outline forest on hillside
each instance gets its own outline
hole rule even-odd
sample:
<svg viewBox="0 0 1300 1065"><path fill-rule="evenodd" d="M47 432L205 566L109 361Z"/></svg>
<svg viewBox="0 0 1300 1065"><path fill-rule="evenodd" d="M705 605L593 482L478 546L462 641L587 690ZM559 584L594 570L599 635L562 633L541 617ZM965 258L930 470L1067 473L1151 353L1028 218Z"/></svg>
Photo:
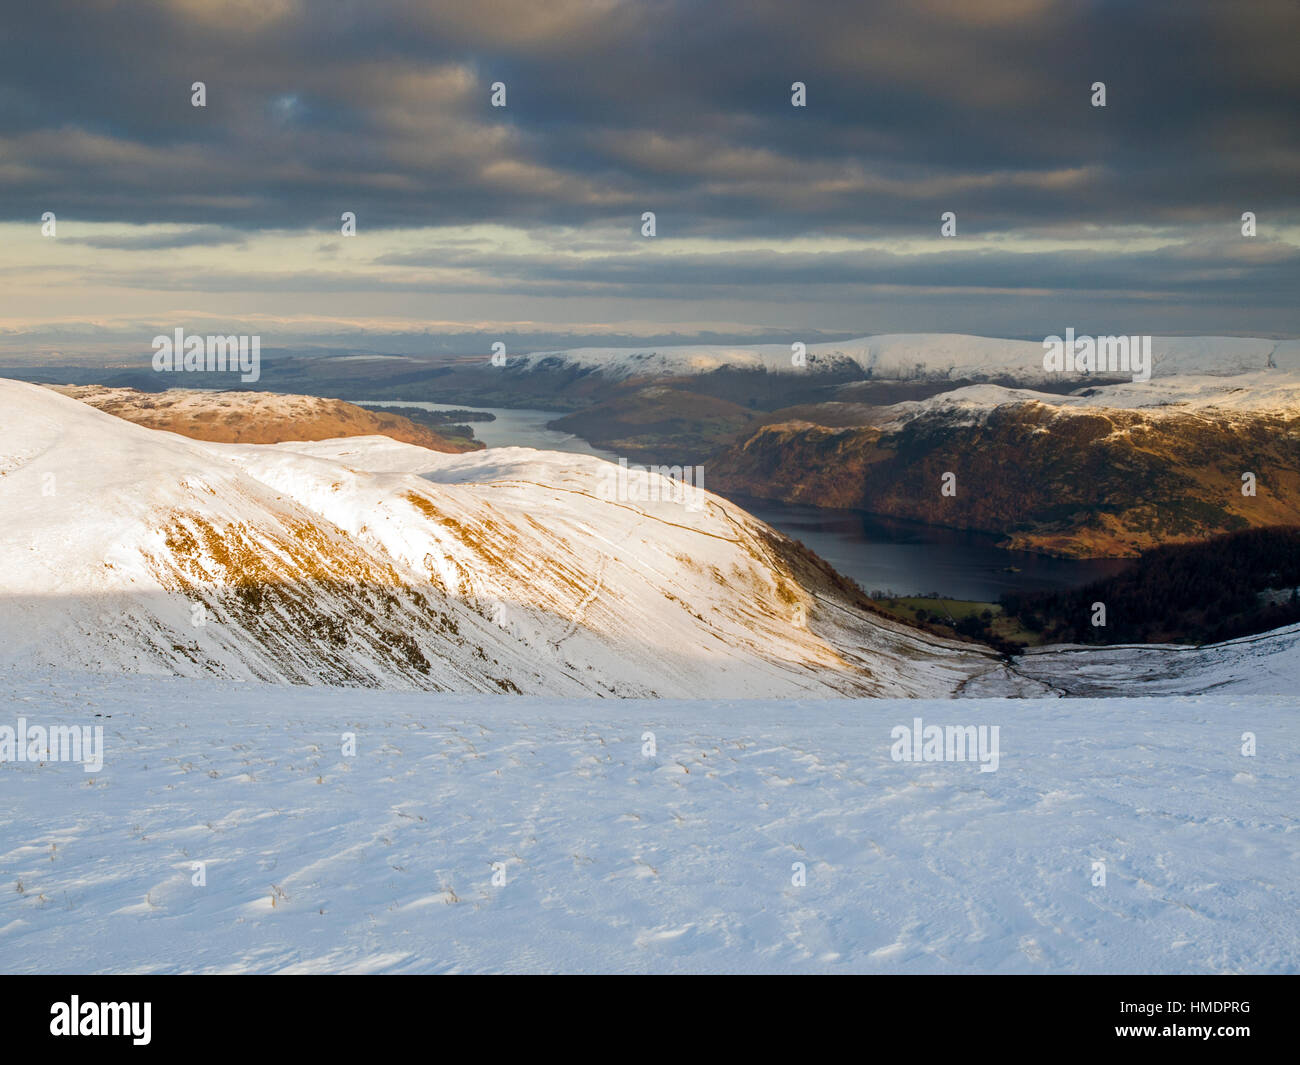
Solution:
<svg viewBox="0 0 1300 1065"><path fill-rule="evenodd" d="M1072 590L1005 594L1000 601L1004 614L1050 643L1209 643L1264 631L1300 621L1300 527L1285 526L1241 530L1202 542L1163 546L1147 551L1129 567L1115 576ZM976 615L963 628L974 629L984 622ZM1096 604L1104 606L1104 624L1093 623L1100 615ZM970 631L963 634L978 637L981 633Z"/></svg>

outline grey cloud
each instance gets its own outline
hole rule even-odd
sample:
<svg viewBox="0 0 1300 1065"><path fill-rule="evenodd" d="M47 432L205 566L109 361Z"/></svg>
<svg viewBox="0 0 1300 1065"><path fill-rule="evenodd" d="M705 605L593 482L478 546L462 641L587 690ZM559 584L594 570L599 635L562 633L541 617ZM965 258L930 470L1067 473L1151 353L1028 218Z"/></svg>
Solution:
<svg viewBox="0 0 1300 1065"><path fill-rule="evenodd" d="M1264 0L1230 6L1210 0L1156 0L1138 5L1110 0L885 0L714 0L552 0L333 3L172 0L143 6L46 0L8 10L0 54L0 217L27 220L54 209L62 220L183 223L213 246L230 230L305 229L326 233L345 209L356 212L362 230L492 222L529 228L637 226L642 210L657 211L661 238L757 235L774 242L796 234L922 237L936 231L941 211L956 211L963 236L1103 225L1157 225L1190 231L1254 210L1266 226L1300 221L1294 193L1300 156L1299 4ZM439 281L440 290L599 297L639 292L688 302L746 290L763 301L787 287L833 299L869 286L899 286L934 296L950 289L1052 290L1238 305L1274 300L1298 279L1294 254L1222 247L1138 254L814 259L618 257L600 265L548 254L491 268L468 255L465 277ZM286 291L389 291L423 282L308 276L272 280ZM224 292L246 282L220 271L173 283ZM145 238L85 240L103 250L182 246ZM506 82L510 106L491 109L487 86ZM381 255L382 263L414 269L452 265ZM791 81L807 82L809 107L790 107ZM208 108L190 107L190 84L207 83ZM1093 81L1107 83L1108 107L1088 105ZM1275 317L1275 328L1296 328L1295 310Z"/></svg>
<svg viewBox="0 0 1300 1065"><path fill-rule="evenodd" d="M246 241L245 235L237 231L218 226L205 226L172 233L149 230L145 233L64 238L67 242L101 249L122 250L154 250L201 246L245 245Z"/></svg>
<svg viewBox="0 0 1300 1065"><path fill-rule="evenodd" d="M1284 306L1293 302L1295 279L1300 272L1300 249L1264 240L1243 251L1221 241L1210 240L1118 256L1090 251L1000 252L950 249L936 236L935 250L916 254L844 252L813 253L732 251L691 254L622 254L591 257L558 254L514 255L444 248L377 256L371 263L392 271L259 271L255 274L216 268L199 273L162 268L149 271L102 267L82 271L84 281L165 291L350 294L357 314L372 295L417 296L433 291L501 297L530 296L569 301L587 299L657 299L692 302L745 298L758 302L795 298L851 300L881 289L935 299L947 292L999 292L1031 301L1049 293L1108 298L1122 303L1152 299L1187 304L1218 300L1241 305ZM341 313L350 313L346 297L335 305Z"/></svg>
<svg viewBox="0 0 1300 1065"><path fill-rule="evenodd" d="M9 41L56 39L65 62L51 67L40 48L3 49L5 109L0 135L37 176L0 178L0 209L11 214L38 193L85 217L259 225L312 224L346 204L380 224L498 220L578 224L621 216L640 202L674 211L681 232L914 224L939 207L969 211L987 229L1053 216L1103 220L1201 216L1246 199L1263 209L1292 205L1300 75L1287 48L1300 24L1295 5L1261 3L1233 9L1199 0L1130 5L1099 2L984 4L977 19L965 4L840 2L586 3L275 5L270 16L243 24L248 5L177 3L155 7L75 7L53 0L11 12ZM1089 175L1080 185L1036 186L1015 177L1064 171ZM510 107L489 108L486 86L498 77L509 85ZM1107 80L1111 100L1105 110L1087 106L1091 81ZM808 82L810 107L789 107L789 83ZM189 107L192 80L208 82L209 108ZM30 137L56 131L62 151Z"/></svg>

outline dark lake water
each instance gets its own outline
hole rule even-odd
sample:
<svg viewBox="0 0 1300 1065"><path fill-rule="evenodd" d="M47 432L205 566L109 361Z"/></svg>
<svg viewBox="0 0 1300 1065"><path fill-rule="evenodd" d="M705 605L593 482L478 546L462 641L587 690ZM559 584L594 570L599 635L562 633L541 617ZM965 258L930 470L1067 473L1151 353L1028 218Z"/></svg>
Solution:
<svg viewBox="0 0 1300 1065"><path fill-rule="evenodd" d="M734 501L764 521L807 546L867 591L880 590L900 595L923 595L935 592L949 598L995 602L1003 592L1072 588L1115 574L1127 565L1126 560L1096 559L1064 559L997 548L996 537L921 524L901 522L862 513L736 497Z"/></svg>
<svg viewBox="0 0 1300 1065"><path fill-rule="evenodd" d="M899 595L938 594L953 599L996 601L1003 592L1077 587L1120 571L1127 563L1123 560L1072 560L998 549L995 537L919 524L893 521L863 513L780 503L736 496L734 501L767 523L804 544L867 591L881 590ZM617 462L618 456L593 446L576 436L546 428L546 422L562 416L560 412L471 407L427 402L353 400L359 403L430 410L485 410L497 416L494 422L471 422L476 437L490 447L521 446L593 455Z"/></svg>

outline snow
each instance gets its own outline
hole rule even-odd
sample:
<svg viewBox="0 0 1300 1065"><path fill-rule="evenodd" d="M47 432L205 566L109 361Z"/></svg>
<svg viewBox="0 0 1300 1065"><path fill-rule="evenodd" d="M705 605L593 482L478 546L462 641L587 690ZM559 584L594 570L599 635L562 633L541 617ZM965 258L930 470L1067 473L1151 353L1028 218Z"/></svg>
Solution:
<svg viewBox="0 0 1300 1065"><path fill-rule="evenodd" d="M759 521L712 495L702 508L601 497L602 459L515 448L448 456L379 437L273 445L208 444L133 425L38 387L0 380L0 731L18 724L102 726L104 766L0 762L0 972L1300 972L1300 837L1295 818L1300 751L1300 625L1211 647L1044 648L1023 656L1012 675L980 649L930 638L853 610L827 585L801 584ZM967 763L892 761L892 729L920 717L927 724L998 727L998 771ZM240 613L240 573L227 559L268 575L264 618ZM1169 391L1235 402L1223 383L1188 376ZM391 649L406 637L428 656L424 673ZM982 385L955 400L977 410L1005 391ZM182 549L177 538L207 527L220 534ZM1283 387L1284 372L1269 370L1256 388ZM211 620L195 628L194 604L206 604ZM962 693L964 700L891 698ZM502 697L502 679L528 695Z"/></svg>
<svg viewBox="0 0 1300 1065"><path fill-rule="evenodd" d="M1292 414L1300 410L1300 373L1269 370L1226 376L1191 374L1143 381L1084 386L1069 394L1053 394L1026 388L1012 388L985 383L961 387L920 401L904 401L890 406L873 421L881 428L895 429L920 416L936 414L963 424L978 424L998 407L1034 403L1064 411L1081 410L1136 410L1151 418L1176 417L1212 412L1227 414Z"/></svg>
<svg viewBox="0 0 1300 1065"><path fill-rule="evenodd" d="M1283 973L1300 971L1300 834L1296 825L1300 702L1292 698L1226 697L1002 701L602 701L361 691L11 669L0 671L0 720L104 725L107 761L97 774L72 764L0 765L0 969L7 972L999 972ZM928 723L1000 726L1001 767L891 761L891 728L917 717ZM1245 731L1257 735L1257 755L1240 753ZM346 732L358 737L355 758L340 753ZM206 863L206 886L193 886L194 862ZM642 755L645 731L655 732L656 755ZM1105 862L1106 886L1092 886L1096 861ZM792 884L794 862L805 863L806 886Z"/></svg>
<svg viewBox="0 0 1300 1065"><path fill-rule="evenodd" d="M843 341L806 345L806 364L796 366L790 344L735 346L673 346L650 348L583 348L533 353L510 361L515 372L525 372L549 363L600 373L612 379L646 375L682 375L706 373L724 367L794 373L821 372L854 367L878 379L970 379L1006 377L1025 382L1039 382L1058 376L1043 371L1043 342L982 337L959 334L884 334ZM1152 337L1153 376L1192 374L1231 375L1267 370L1300 371L1300 340L1204 336L1200 337Z"/></svg>
<svg viewBox="0 0 1300 1065"><path fill-rule="evenodd" d="M601 490L614 466L590 456L509 447L455 457L378 437L272 445L210 444L134 425L37 386L0 380L0 504L7 518L0 544L0 662L297 683L565 695L788 697L951 694L970 678L1002 667L983 649L933 638L850 607L833 586L799 584L770 529L735 506L706 493L698 510L676 502L621 499Z"/></svg>
<svg viewBox="0 0 1300 1065"><path fill-rule="evenodd" d="M1017 659L1017 672L1069 695L1096 696L1123 696L1138 691L1148 695L1175 695L1230 692L1235 696L1292 694L1300 692L1300 623L1259 634L1199 647L1171 645L1118 645L1103 647L1060 645L1032 649ZM977 681L968 689L972 695L980 693L981 683Z"/></svg>
<svg viewBox="0 0 1300 1065"><path fill-rule="evenodd" d="M1026 656L1011 671L985 647L943 640L855 608L831 584L796 576L785 542L741 509L707 493L698 511L677 503L612 498L600 488L613 466L592 456L511 447L451 456L380 437L272 445L208 444L128 423L38 386L0 380L0 504L7 520L0 541L0 664L328 685L567 696L784 698L997 695L1186 693L1212 689L1283 694L1296 690L1299 654L1286 630L1195 654L1157 650L1064 652L1069 658ZM266 601L255 611L245 602L250 579Z"/></svg>

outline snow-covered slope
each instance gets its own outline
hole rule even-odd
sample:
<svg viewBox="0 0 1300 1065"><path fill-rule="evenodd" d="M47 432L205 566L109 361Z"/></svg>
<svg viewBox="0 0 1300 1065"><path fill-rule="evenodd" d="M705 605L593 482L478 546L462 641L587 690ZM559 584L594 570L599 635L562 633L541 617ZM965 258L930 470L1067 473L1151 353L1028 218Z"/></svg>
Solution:
<svg viewBox="0 0 1300 1065"><path fill-rule="evenodd" d="M919 416L938 414L953 423L980 424L995 408L1018 404L1035 403L1068 411L1132 410L1154 417L1178 417L1212 411L1249 416L1264 413L1294 413L1300 410L1300 371L1263 370L1228 376L1201 374L1176 375L1143 382L1125 382L1080 387L1070 394L1047 393L1027 388L1011 388L987 383L961 387L923 400L901 402L874 414L872 421L879 428L894 429Z"/></svg>
<svg viewBox="0 0 1300 1065"><path fill-rule="evenodd" d="M302 444L256 445L204 443L127 423L40 387L0 380L0 602L0 661L306 683L579 695L945 695L997 665L992 656L966 645L944 644L855 608L850 591L764 524L712 495L695 511L677 502L641 502L601 494L610 465L585 456L509 448L455 457L377 437Z"/></svg>
<svg viewBox="0 0 1300 1065"><path fill-rule="evenodd" d="M1296 778L1300 768L1300 706L1295 699L1232 698L941 702L848 700L781 702L556 700L311 689L144 677L83 677L0 670L0 721L104 727L104 768L25 762L0 766L0 972L178 972L959 972L1296 973L1300 967L1300 832L1296 831ZM998 726L1000 759L996 773L969 763L892 761L892 728L923 723ZM1257 754L1242 754L1242 733L1257 736ZM355 757L343 755L343 734L356 735Z"/></svg>
<svg viewBox="0 0 1300 1065"><path fill-rule="evenodd" d="M1275 695L1300 693L1300 625L1292 625L1264 633L1200 647L1165 645L1126 645L1106 647L1054 646L1032 649L1016 659L1017 672L1051 686L1057 692L1071 696L1123 696L1139 692L1148 695L1178 695L1229 692L1236 695ZM977 681L968 693L978 695L981 686ZM995 684L989 690L996 693L1000 688Z"/></svg>
<svg viewBox="0 0 1300 1065"><path fill-rule="evenodd" d="M547 367L579 368L615 379L646 375L689 375L729 368L803 373L853 369L868 373L875 379L930 379L945 380L1001 378L1034 383L1056 376L1043 371L1043 343L955 334L885 334L852 340L807 345L806 364L795 366L790 345L716 346L676 346L652 348L584 348L535 353L512 359L509 364L517 373ZM1152 337L1153 377L1180 374L1232 375L1264 370L1300 371L1300 341L1228 337Z"/></svg>
<svg viewBox="0 0 1300 1065"><path fill-rule="evenodd" d="M1289 630L1200 651L1145 649L1031 655L1012 673L989 651L927 636L860 609L853 591L784 538L728 502L707 494L702 508L611 497L601 489L612 466L594 457L512 448L452 456L378 437L273 445L208 444L127 423L37 386L0 380L0 663L316 684L567 695L780 697L841 695L918 696L1220 690L1286 693L1300 682L1300 652ZM1063 669L1078 683L1058 683Z"/></svg>

